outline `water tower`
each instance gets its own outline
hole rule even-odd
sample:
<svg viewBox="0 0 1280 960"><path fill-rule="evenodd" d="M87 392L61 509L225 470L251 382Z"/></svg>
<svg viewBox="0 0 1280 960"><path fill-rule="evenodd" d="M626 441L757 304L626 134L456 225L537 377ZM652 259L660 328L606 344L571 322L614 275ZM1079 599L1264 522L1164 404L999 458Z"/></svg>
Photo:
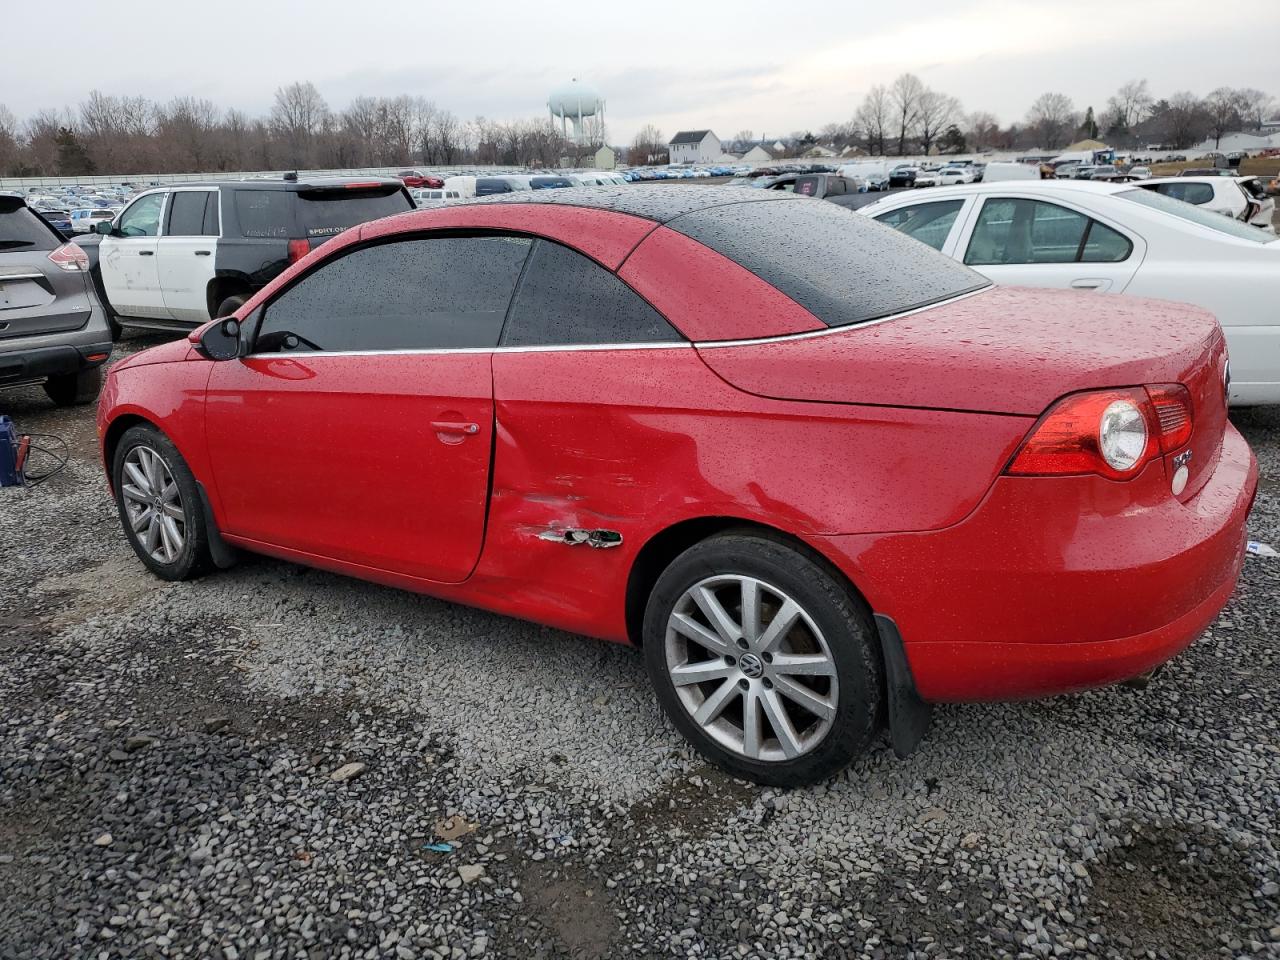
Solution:
<svg viewBox="0 0 1280 960"><path fill-rule="evenodd" d="M579 146L587 145L593 140L603 140L602 136L592 136L584 127L584 119L599 118L595 129L603 131L605 101L593 87L574 78L571 82L554 90L547 101L552 120L559 119L563 136Z"/></svg>

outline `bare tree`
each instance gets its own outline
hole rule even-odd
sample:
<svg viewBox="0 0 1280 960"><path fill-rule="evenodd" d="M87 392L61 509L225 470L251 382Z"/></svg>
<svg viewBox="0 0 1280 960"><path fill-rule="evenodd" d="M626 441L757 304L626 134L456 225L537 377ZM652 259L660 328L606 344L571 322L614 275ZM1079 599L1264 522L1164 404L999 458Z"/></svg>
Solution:
<svg viewBox="0 0 1280 960"><path fill-rule="evenodd" d="M20 148L18 137L18 126L16 118L10 110L4 105L0 103L0 175L12 172L18 168Z"/></svg>
<svg viewBox="0 0 1280 960"><path fill-rule="evenodd" d="M744 128L735 133L731 141L732 147L736 152L743 153L749 151L755 143L754 131Z"/></svg>
<svg viewBox="0 0 1280 960"><path fill-rule="evenodd" d="M64 125L64 121L57 110L45 109L28 118L25 128L26 154L31 168L36 174L48 175L56 173L58 168L58 132Z"/></svg>
<svg viewBox="0 0 1280 960"><path fill-rule="evenodd" d="M1103 115L1102 127L1107 133L1124 134L1129 133L1150 114L1153 103L1146 79L1134 79L1123 84L1114 95L1108 98L1107 105Z"/></svg>
<svg viewBox="0 0 1280 960"><path fill-rule="evenodd" d="M1247 128L1259 131L1264 123L1269 119L1276 105L1274 98L1265 92L1254 88L1245 88L1238 90L1241 100L1241 116Z"/></svg>
<svg viewBox="0 0 1280 960"><path fill-rule="evenodd" d="M641 165L664 162L668 152L668 145L660 130L654 124L646 124L638 130L628 151L627 159L630 164Z"/></svg>
<svg viewBox="0 0 1280 960"><path fill-rule="evenodd" d="M889 92L883 85L875 85L869 90L856 111L853 122L863 134L868 151L873 154L883 155L894 111Z"/></svg>
<svg viewBox="0 0 1280 960"><path fill-rule="evenodd" d="M1229 87L1219 87L1209 93L1203 103L1209 122L1209 129L1214 139L1216 149L1220 144L1221 139L1226 133L1240 129L1243 125L1242 115L1247 107L1247 103L1239 91Z"/></svg>
<svg viewBox="0 0 1280 960"><path fill-rule="evenodd" d="M1052 149L1065 145L1070 134L1078 124L1071 99L1062 93L1044 93L1034 101L1027 115L1027 123L1037 137L1037 144L1043 148Z"/></svg>
<svg viewBox="0 0 1280 960"><path fill-rule="evenodd" d="M897 130L897 155L904 156L907 151L907 141L914 133L919 116L921 98L926 92L924 85L914 74L904 73L895 80L890 88L889 93Z"/></svg>
<svg viewBox="0 0 1280 960"><path fill-rule="evenodd" d="M451 111L441 110L434 116L434 135L433 140L435 151L432 156L428 158L428 162L433 163L452 164L459 147L460 125L458 119Z"/></svg>
<svg viewBox="0 0 1280 960"><path fill-rule="evenodd" d="M271 114L271 123L284 140L287 148L287 163L294 167L304 167L310 162L314 136L321 128L323 120L328 113L327 104L313 83L306 81L293 83L277 89Z"/></svg>
<svg viewBox="0 0 1280 960"><path fill-rule="evenodd" d="M1210 131L1210 119L1203 101L1190 92L1182 91L1173 95L1167 100L1159 101L1155 106L1153 118L1157 123L1163 141L1169 143L1176 149L1183 149L1197 142Z"/></svg>
<svg viewBox="0 0 1280 960"><path fill-rule="evenodd" d="M170 155L162 165L170 169L188 169L199 171L209 167L215 154L215 138L219 123L218 110L210 100L192 97L179 97L156 109L156 139Z"/></svg>
<svg viewBox="0 0 1280 960"><path fill-rule="evenodd" d="M965 120L963 126L966 138L973 149L979 151L997 147L1001 132L1001 128L998 118L990 112L978 111L969 115Z"/></svg>
<svg viewBox="0 0 1280 960"><path fill-rule="evenodd" d="M957 119L961 111L960 103L955 97L933 90L926 89L921 95L918 102L918 131L922 152L927 156L943 131Z"/></svg>

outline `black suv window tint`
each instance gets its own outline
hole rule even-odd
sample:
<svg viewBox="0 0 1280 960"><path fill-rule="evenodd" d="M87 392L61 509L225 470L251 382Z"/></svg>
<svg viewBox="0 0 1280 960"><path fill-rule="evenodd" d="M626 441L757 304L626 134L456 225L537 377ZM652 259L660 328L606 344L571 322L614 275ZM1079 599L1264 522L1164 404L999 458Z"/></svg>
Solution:
<svg viewBox="0 0 1280 960"><path fill-rule="evenodd" d="M286 239L294 235L294 223L292 206L289 193L283 190L246 189L235 191L235 208L242 235L247 238L269 238Z"/></svg>
<svg viewBox="0 0 1280 960"><path fill-rule="evenodd" d="M171 194L166 229L166 236L201 236L204 228L205 210L210 193L206 191L176 191Z"/></svg>
<svg viewBox="0 0 1280 960"><path fill-rule="evenodd" d="M220 191L213 191L208 195L202 227L202 234L206 236L220 236Z"/></svg>
<svg viewBox="0 0 1280 960"><path fill-rule="evenodd" d="M791 298L828 326L855 324L921 307L990 285L981 275L895 230L832 203L795 199L770 202L739 202L705 209L668 221L667 226L689 236L743 266Z"/></svg>
<svg viewBox="0 0 1280 960"><path fill-rule="evenodd" d="M633 291L617 276L583 255L558 244L541 240L536 243L512 307L510 319L502 339L502 346L617 344L663 342L677 342L683 339L654 308Z"/></svg>
<svg viewBox="0 0 1280 960"><path fill-rule="evenodd" d="M48 224L37 214L31 211L19 198L0 195L0 252L21 250L52 251L63 242Z"/></svg>
<svg viewBox="0 0 1280 960"><path fill-rule="evenodd" d="M317 238L337 235L352 226L414 209L414 205L403 189L352 190L345 189L298 192L297 221L307 238Z"/></svg>
<svg viewBox="0 0 1280 960"><path fill-rule="evenodd" d="M495 346L531 241L517 237L475 236L400 240L360 249L322 264L268 305L254 345L257 352L439 349Z"/></svg>

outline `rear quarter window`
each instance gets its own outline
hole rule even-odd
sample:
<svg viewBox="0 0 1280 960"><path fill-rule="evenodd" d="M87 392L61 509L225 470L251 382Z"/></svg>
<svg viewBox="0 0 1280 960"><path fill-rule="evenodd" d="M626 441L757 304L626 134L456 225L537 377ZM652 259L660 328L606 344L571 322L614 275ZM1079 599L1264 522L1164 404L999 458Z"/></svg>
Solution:
<svg viewBox="0 0 1280 960"><path fill-rule="evenodd" d="M0 252L27 250L52 251L63 243L53 232L50 226L22 203L10 198L0 197Z"/></svg>
<svg viewBox="0 0 1280 960"><path fill-rule="evenodd" d="M774 202L740 202L699 210L671 220L667 225L733 260L800 304L831 328L864 322L921 307L990 285L981 275L890 227L831 203L815 203L799 199Z"/></svg>
<svg viewBox="0 0 1280 960"><path fill-rule="evenodd" d="M293 205L289 194L282 190L236 190L235 195L235 208L243 236L247 238L261 238L286 239L294 235Z"/></svg>

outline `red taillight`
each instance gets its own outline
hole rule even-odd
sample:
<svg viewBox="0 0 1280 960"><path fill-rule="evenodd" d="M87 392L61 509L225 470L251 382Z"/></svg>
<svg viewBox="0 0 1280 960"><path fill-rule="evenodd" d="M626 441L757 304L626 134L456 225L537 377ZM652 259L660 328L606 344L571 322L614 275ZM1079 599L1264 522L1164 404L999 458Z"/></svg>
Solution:
<svg viewBox="0 0 1280 960"><path fill-rule="evenodd" d="M304 257L310 252L310 246L308 241L304 239L293 239L288 241L288 263L292 264Z"/></svg>
<svg viewBox="0 0 1280 960"><path fill-rule="evenodd" d="M86 252L77 244L69 242L54 250L48 255L48 259L64 270L70 272L87 272L89 268L89 260Z"/></svg>
<svg viewBox="0 0 1280 960"><path fill-rule="evenodd" d="M1158 384L1142 387L1094 391L1067 396L1054 404L1035 426L1006 470L1007 474L1049 476L1095 474L1113 480L1127 480L1137 475L1147 463L1161 455L1175 452L1190 440L1193 427L1191 394L1181 384Z"/></svg>
<svg viewBox="0 0 1280 960"><path fill-rule="evenodd" d="M1186 387L1178 384L1147 385L1146 390L1154 409L1159 428L1160 447L1163 453L1171 454L1187 444L1191 438L1193 426L1192 405L1190 394Z"/></svg>

